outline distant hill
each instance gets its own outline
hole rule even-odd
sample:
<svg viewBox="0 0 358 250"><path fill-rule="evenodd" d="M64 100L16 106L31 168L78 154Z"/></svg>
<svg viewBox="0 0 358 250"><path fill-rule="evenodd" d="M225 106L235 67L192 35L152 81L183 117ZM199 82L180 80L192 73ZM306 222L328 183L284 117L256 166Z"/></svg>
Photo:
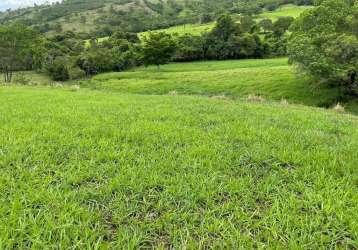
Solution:
<svg viewBox="0 0 358 250"><path fill-rule="evenodd" d="M50 34L56 34L60 32L71 31L93 37L98 37L105 36L118 29L134 32L140 32L157 29L162 29L178 25L187 24L202 24L209 23L216 19L220 14L227 13L236 13L259 14L266 10L275 10L284 4L291 3L300 5L305 4L311 4L311 0L253 0L251 1L241 0L145 0L66 0L61 3L56 3L49 5L42 5L10 11L0 12L0 24L11 22L20 22L33 27L44 33Z"/></svg>

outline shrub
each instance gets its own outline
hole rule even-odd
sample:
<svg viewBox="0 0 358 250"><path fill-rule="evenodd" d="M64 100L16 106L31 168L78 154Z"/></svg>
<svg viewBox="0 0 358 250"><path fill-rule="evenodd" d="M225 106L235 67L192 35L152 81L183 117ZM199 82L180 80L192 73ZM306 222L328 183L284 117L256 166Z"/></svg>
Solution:
<svg viewBox="0 0 358 250"><path fill-rule="evenodd" d="M65 61L63 60L55 60L53 64L49 65L47 68L47 70L52 80L57 81L66 81L70 79L70 75L68 67Z"/></svg>
<svg viewBox="0 0 358 250"><path fill-rule="evenodd" d="M20 84L24 85L28 85L30 83L30 79L27 78L23 72L21 72L17 73L14 77L14 82Z"/></svg>
<svg viewBox="0 0 358 250"><path fill-rule="evenodd" d="M69 69L69 75L71 80L75 80L80 79L85 77L86 75L85 71L81 69L78 67L73 67Z"/></svg>

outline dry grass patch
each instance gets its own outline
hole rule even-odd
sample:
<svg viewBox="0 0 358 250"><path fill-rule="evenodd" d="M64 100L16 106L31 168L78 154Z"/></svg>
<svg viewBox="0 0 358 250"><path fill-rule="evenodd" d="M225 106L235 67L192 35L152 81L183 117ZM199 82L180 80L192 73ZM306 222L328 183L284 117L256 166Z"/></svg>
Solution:
<svg viewBox="0 0 358 250"><path fill-rule="evenodd" d="M247 100L251 102L264 102L265 100L265 98L259 95L257 95L251 94L247 96Z"/></svg>

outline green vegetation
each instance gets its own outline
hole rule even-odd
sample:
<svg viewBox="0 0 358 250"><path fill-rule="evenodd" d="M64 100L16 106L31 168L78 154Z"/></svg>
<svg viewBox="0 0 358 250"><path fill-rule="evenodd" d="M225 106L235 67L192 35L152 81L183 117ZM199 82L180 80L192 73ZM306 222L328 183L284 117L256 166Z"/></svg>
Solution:
<svg viewBox="0 0 358 250"><path fill-rule="evenodd" d="M352 114L358 114L358 5L349 0L317 0L314 7L295 19L306 8L286 4L311 5L313 0L184 0L67 0L61 3L0 13L0 69L4 74L0 89L0 249L237 249L358 249L358 117ZM183 23L192 33L174 31ZM145 31L163 29L173 27L166 32L139 33ZM78 21L83 25L83 33L77 33Z"/></svg>
<svg viewBox="0 0 358 250"><path fill-rule="evenodd" d="M280 17L286 17L288 16L296 18L300 16L302 13L308 9L312 8L312 6L306 6L288 5L284 5L273 11L266 11L259 15L260 18L268 18L274 21L278 19Z"/></svg>
<svg viewBox="0 0 358 250"><path fill-rule="evenodd" d="M160 65L170 62L175 53L176 49L176 45L175 41L171 37L171 36L163 32L159 33L149 33L143 40L143 45L141 49L142 51L142 57L144 65L148 66L149 65L156 65L158 70L160 69Z"/></svg>
<svg viewBox="0 0 358 250"><path fill-rule="evenodd" d="M306 77L294 74L294 69L288 65L286 57L278 59L250 60L195 62L193 63L176 63L162 66L159 73L155 67L143 67L127 72L102 74L82 83L85 86L95 89L107 90L113 92L159 95L175 92L180 95L190 95L225 96L229 98L243 98L249 95L257 95L267 99L280 101L284 99L291 103L298 103L307 105L322 106L329 106L333 105L339 101L341 97L340 92L335 89L321 87L314 84L309 85Z"/></svg>
<svg viewBox="0 0 358 250"><path fill-rule="evenodd" d="M180 36L173 36L164 32L152 33L139 39L138 34L130 32L117 31L108 38L101 41L94 39L89 40L87 45L72 32L57 35L51 38L46 38L42 36L38 38L41 42L35 53L22 53L22 57L27 59L28 66L16 70L33 69L47 72L54 81L62 81L73 80L100 73L114 71L122 71L140 65L148 65L152 64L159 65L173 61L179 62L186 61L213 60L258 58L273 56L286 56L287 31L294 19L290 17L281 17L269 27L261 25L264 20L258 24L251 16L245 15L240 16L239 22L235 22L231 15L226 14L219 17L214 27L210 32L196 36L188 34ZM16 33L12 33L14 25L2 25L1 29L7 31L8 35L2 37L4 44L11 44L16 38ZM29 28L22 28L36 34L35 30ZM261 35L260 31L264 29L265 35ZM4 50L8 52L7 47L5 45ZM16 63L16 60L11 60L11 63ZM21 53L20 49L16 53Z"/></svg>
<svg viewBox="0 0 358 250"><path fill-rule="evenodd" d="M174 26L164 29L154 30L157 32L164 32L170 34L176 34L183 35L188 33L194 35L200 35L207 32L211 31L215 24L214 22L209 22L211 23L203 24L189 24ZM145 32L140 33L141 38L147 35L149 31Z"/></svg>
<svg viewBox="0 0 358 250"><path fill-rule="evenodd" d="M292 17L296 18L307 9L312 8L311 6L300 6L288 4L289 5L284 5L277 9L273 11L265 11L258 16L258 20L266 18L270 19L274 21L281 17ZM155 30L161 32L165 32L171 34L176 34L183 35L188 33L194 35L200 35L207 32L211 31L214 26L215 26L215 22L212 22L204 24L189 24L174 26L165 29ZM144 37L148 32L144 32L139 35Z"/></svg>
<svg viewBox="0 0 358 250"><path fill-rule="evenodd" d="M27 70L34 66L39 64L39 57L41 57L41 46L42 40L37 32L22 25L12 24L13 25L0 26L0 72L4 74L4 81L8 83L12 82L13 71Z"/></svg>
<svg viewBox="0 0 358 250"><path fill-rule="evenodd" d="M67 0L60 3L49 5L43 5L11 11L0 12L0 24L12 22L20 22L30 26L50 36L69 31L79 33L80 36L86 39L97 37L105 37L119 30L133 32L139 32L169 28L169 32L180 32L184 30L193 31L196 35L211 28L215 20L221 15L225 13L230 13L234 15L241 14L250 14L257 15L268 10L274 14L277 8L279 13L274 17L285 15L298 15L300 8L296 5L308 5L313 4L311 0L304 1L288 0L254 0L250 1L242 0L222 0L218 1L208 0L185 1L179 0L162 1L152 0L104 0L100 1L94 0ZM183 29L182 25L188 25L188 28ZM178 26L178 28L170 28L173 26Z"/></svg>
<svg viewBox="0 0 358 250"><path fill-rule="evenodd" d="M273 11L265 11L257 17L260 19L267 18L272 20L275 21L280 17L292 17L296 18L307 9L311 8L311 6L284 5L279 8ZM157 31L166 32L172 34L176 33L179 34L183 34L188 33L196 35L200 35L201 34L210 31L215 25L214 21L213 23L201 24L193 24L174 26L166 29L160 30ZM142 34L145 35L145 32Z"/></svg>
<svg viewBox="0 0 358 250"><path fill-rule="evenodd" d="M0 242L1 248L87 248L97 249L110 248L194 248L222 247L233 248L238 245L248 248L299 248L303 246L310 248L356 248L358 244L358 232L356 215L358 207L357 173L358 121L356 117L300 106L240 102L194 97L124 95L91 91L70 92L66 90L0 87L0 131L2 138L0 142L0 213Z"/></svg>
<svg viewBox="0 0 358 250"><path fill-rule="evenodd" d="M37 85L41 86L52 85L56 84L56 82L52 81L50 77L46 74L33 71L18 71L13 73L12 83L18 85L32 85L37 86ZM5 84L6 84L3 78L0 78L0 85Z"/></svg>
<svg viewBox="0 0 358 250"><path fill-rule="evenodd" d="M326 0L318 7L307 12L299 18L292 27L292 34L290 38L289 49L289 53L291 61L296 63L303 70L319 81L331 86L334 85L342 88L349 94L358 95L358 30L357 26L358 22L358 2L354 1L350 2L343 0Z"/></svg>

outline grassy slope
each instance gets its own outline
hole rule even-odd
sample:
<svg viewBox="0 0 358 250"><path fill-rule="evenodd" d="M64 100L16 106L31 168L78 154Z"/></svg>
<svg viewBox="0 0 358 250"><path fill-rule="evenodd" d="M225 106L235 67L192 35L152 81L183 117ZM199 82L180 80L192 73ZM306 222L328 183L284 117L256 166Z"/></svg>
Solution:
<svg viewBox="0 0 358 250"><path fill-rule="evenodd" d="M181 35L187 33L197 35L210 31L214 27L215 23L211 22L206 24L190 24L174 26L166 29L154 30L157 32L165 32L171 34L177 34ZM269 18L275 21L279 17L283 16L287 16L298 17L302 12L311 7L307 6L284 5L280 8L274 11L270 12L265 12L257 17L260 19L265 18ZM139 34L142 38L144 36L149 32L143 32ZM99 41L102 41L108 39L108 37L99 38ZM86 41L87 46L89 43L89 41Z"/></svg>
<svg viewBox="0 0 358 250"><path fill-rule="evenodd" d="M83 10L70 14L66 16L65 14L61 17L46 22L51 25L60 24L63 31L86 32L93 32L99 26L94 22L99 17L108 15L110 10L110 6L113 6L114 9L124 11L129 11L129 7L131 6L134 8L143 8L142 2L122 3L117 3L120 1L115 1L112 3L105 3L104 7L93 9ZM38 6L37 8L29 7L30 8L19 9L12 12L10 14L6 12L0 12L0 19L7 18L11 18L11 21L18 21L24 19L30 20L37 16L37 12L42 11L46 11L46 9L50 9L52 7L43 5L45 6ZM81 16L86 16L86 22L84 23L81 22ZM53 35L57 33L55 31L51 31L46 34L49 35ZM39 22L38 24L43 24L45 23Z"/></svg>
<svg viewBox="0 0 358 250"><path fill-rule="evenodd" d="M287 16L298 17L301 13L311 7L309 6L283 5L285 6L282 6L278 9L274 11L270 12L265 12L258 16L259 19L264 18L268 18L273 20L274 22L278 17ZM157 30L159 31L163 31L172 34L176 33L177 34L183 34L188 33L192 34L199 35L205 32L209 31L214 27L215 23L213 22L214 23L202 24L194 24L174 26L167 29ZM146 34L146 32L144 32L140 34L142 35L142 36Z"/></svg>
<svg viewBox="0 0 358 250"><path fill-rule="evenodd" d="M310 6L303 6L289 5L286 5L282 6L276 10L271 12L265 12L263 13L258 17L263 18L268 18L273 20L273 21L277 20L278 17L286 16L290 16L296 18L304 11L310 8L313 8Z"/></svg>
<svg viewBox="0 0 358 250"><path fill-rule="evenodd" d="M277 100L285 99L294 103L301 103L306 105L325 106L332 104L337 100L339 93L331 89L325 89L309 85L304 77L294 75L292 67L288 65L286 57L278 59L252 60L218 61L214 61L187 63L180 63L164 65L159 73L155 67L144 68L144 67L128 72L102 74L95 77L83 85L93 88L125 93L148 94L167 94L172 91L176 91L179 94L212 95L223 95L234 98L241 98L250 95L260 95L268 99Z"/></svg>
<svg viewBox="0 0 358 250"><path fill-rule="evenodd" d="M357 168L358 162L358 121L356 117L308 107L237 102L197 97L183 97L124 95L91 91L70 92L63 90L0 87L0 94L0 222L0 249L46 248L56 246L63 249L76 247L81 249L107 247L127 248L174 247L178 249L185 247L196 249L208 247L279 248L357 248L358 178Z"/></svg>
<svg viewBox="0 0 358 250"><path fill-rule="evenodd" d="M184 34L188 33L190 34L199 35L201 34L209 31L214 27L215 23L213 22L205 24L190 24L174 26L166 29L156 30L154 31L159 32L165 32L171 34ZM140 36L144 36L148 33L147 32L144 32L140 33Z"/></svg>

